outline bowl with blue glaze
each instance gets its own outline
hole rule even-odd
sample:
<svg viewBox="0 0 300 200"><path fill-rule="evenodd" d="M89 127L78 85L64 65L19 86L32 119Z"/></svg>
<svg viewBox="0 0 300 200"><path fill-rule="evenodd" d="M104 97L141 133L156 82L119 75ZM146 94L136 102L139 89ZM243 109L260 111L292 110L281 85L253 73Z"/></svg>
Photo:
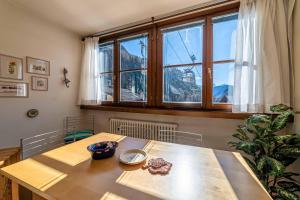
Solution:
<svg viewBox="0 0 300 200"><path fill-rule="evenodd" d="M104 141L102 142L101 142L89 145L87 148L87 149L91 154L91 155L94 160L98 160L108 158L113 156L117 147L118 147L118 142L112 141Z"/></svg>

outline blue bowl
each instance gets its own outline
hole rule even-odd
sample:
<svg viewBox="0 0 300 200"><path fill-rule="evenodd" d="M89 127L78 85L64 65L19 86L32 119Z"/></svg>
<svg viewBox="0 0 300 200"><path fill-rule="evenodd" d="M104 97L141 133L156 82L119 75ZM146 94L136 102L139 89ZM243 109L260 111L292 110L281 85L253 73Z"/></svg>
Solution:
<svg viewBox="0 0 300 200"><path fill-rule="evenodd" d="M91 152L91 155L94 160L98 160L111 157L114 155L115 151L118 146L118 142L112 141L103 141L105 142L101 142L90 145L87 148L87 150Z"/></svg>

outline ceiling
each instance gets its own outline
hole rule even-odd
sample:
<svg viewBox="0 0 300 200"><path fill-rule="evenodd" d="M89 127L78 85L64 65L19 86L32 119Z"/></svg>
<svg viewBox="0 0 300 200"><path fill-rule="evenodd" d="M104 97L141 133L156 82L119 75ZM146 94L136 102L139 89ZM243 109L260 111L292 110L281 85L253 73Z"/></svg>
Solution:
<svg viewBox="0 0 300 200"><path fill-rule="evenodd" d="M86 35L134 22L146 19L151 17L160 15L210 1L212 0L8 0L11 2L35 15L35 16L52 22L79 34L83 36Z"/></svg>

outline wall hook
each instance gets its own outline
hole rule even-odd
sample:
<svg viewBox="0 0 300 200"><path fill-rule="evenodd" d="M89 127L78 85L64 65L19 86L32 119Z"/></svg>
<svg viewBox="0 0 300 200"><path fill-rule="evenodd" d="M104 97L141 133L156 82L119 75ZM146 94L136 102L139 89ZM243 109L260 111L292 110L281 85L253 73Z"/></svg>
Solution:
<svg viewBox="0 0 300 200"><path fill-rule="evenodd" d="M64 80L63 80L67 88L69 88L69 83L71 82L67 77L67 75L68 71L65 67L63 71L64 75Z"/></svg>

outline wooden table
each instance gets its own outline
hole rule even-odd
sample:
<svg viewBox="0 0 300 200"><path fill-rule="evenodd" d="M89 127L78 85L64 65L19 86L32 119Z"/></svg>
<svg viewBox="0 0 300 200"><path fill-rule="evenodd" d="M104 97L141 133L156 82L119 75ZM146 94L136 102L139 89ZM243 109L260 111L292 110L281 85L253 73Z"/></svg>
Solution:
<svg viewBox="0 0 300 200"><path fill-rule="evenodd" d="M20 161L20 148L18 147L11 147L13 148L0 149L0 168L3 167L10 165L19 161ZM10 182L5 176L4 178L1 174L0 179L0 199L3 200L10 200L11 198L11 189Z"/></svg>
<svg viewBox="0 0 300 200"><path fill-rule="evenodd" d="M13 181L13 200L19 199L18 192L18 185L22 185L33 192L33 199L86 200L115 200L134 199L138 200L157 199L182 199L186 200L213 199L213 200L220 199L225 200L244 199L263 200L271 198L251 171L239 153L235 153L217 150L153 141L132 138L106 133L102 133L91 137L42 154L1 169L1 173ZM144 149L148 154L149 158L157 157L161 157L172 163L173 167L168 175L152 175L146 170L141 169L141 165L135 166L129 166L118 163L119 153L132 148L137 148ZM119 146L114 157L97 161L91 160L90 154L85 148L90 144L101 141L106 141L108 140L119 141Z"/></svg>

